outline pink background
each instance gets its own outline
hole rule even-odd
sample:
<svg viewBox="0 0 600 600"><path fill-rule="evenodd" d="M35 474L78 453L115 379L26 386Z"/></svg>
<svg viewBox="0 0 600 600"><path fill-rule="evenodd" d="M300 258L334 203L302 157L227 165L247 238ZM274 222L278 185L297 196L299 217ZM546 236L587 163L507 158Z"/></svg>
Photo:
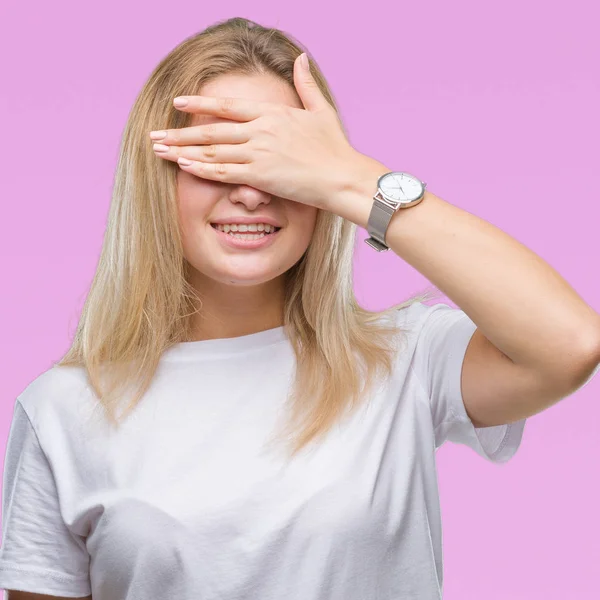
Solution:
<svg viewBox="0 0 600 600"><path fill-rule="evenodd" d="M3 374L1 378L0 435L5 445L15 397L67 349L98 258L104 230L120 136L133 100L153 68L178 42L218 20L240 15L287 31L308 47L330 82L354 147L394 169L415 173L440 197L497 225L550 262L596 310L600 310L598 168L600 85L598 75L598 7L592 0L561 3L538 1L370 2L352 9L348 2L195 2L105 1L100 3L3 0L0 6L2 74L0 114L4 115L0 148L3 177L0 247L2 286L0 318ZM597 599L597 570L600 563L600 434L600 377L579 392L529 421L520 451L508 465L493 466L468 448L447 444L437 453L444 524L445 600ZM370 308L383 308L429 285L425 278L391 252L379 255L362 242L367 232L360 230L356 261L356 288L360 300Z"/></svg>

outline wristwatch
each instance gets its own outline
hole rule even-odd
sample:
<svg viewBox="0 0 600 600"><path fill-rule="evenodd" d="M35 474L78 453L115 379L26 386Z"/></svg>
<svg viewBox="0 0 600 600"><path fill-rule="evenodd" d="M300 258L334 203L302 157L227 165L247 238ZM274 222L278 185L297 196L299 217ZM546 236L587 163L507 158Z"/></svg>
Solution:
<svg viewBox="0 0 600 600"><path fill-rule="evenodd" d="M364 241L378 252L389 250L385 242L387 229L392 217L397 210L415 206L423 200L426 184L413 175L405 172L388 172L379 177L377 184L377 191L373 197L374 203L368 221L367 230L370 236Z"/></svg>

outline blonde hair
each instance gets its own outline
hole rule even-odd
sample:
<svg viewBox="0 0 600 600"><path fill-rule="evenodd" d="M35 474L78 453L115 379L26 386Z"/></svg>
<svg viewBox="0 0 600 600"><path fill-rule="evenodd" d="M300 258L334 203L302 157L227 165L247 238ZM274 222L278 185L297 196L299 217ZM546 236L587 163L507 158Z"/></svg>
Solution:
<svg viewBox="0 0 600 600"><path fill-rule="evenodd" d="M157 160L148 140L150 130L188 127L191 115L172 108L173 97L198 94L204 83L225 74L270 74L288 83L294 91L293 66L296 57L305 50L288 35L277 29L264 27L241 17L217 23L183 41L158 64L136 99L123 132L106 231L97 269L82 311L72 345L57 366L81 366L111 425L116 425L137 406L150 385L163 352L174 344L188 340L191 316L200 311L201 299L188 280L188 264L184 257L177 208L176 163ZM313 236L305 254L286 274L284 326L296 356L296 376L289 397L292 412L284 435L292 437L292 456L314 440L325 435L347 409L358 407L377 376L391 375L395 344L402 332L393 323L396 310L437 295L436 288L382 311L371 312L359 306L353 291L352 266L357 225L329 212L319 210ZM313 76L326 99L338 111L332 93L314 59L309 59ZM127 387L137 384L128 407L117 419L116 412Z"/></svg>

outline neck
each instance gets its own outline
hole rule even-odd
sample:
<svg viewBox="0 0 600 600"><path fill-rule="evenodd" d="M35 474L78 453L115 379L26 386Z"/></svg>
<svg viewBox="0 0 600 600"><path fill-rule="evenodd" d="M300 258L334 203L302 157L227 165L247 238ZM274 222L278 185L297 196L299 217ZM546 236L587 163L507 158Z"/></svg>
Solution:
<svg viewBox="0 0 600 600"><path fill-rule="evenodd" d="M284 289L284 280L283 276L264 283L253 285L228 285L203 276L194 278L193 284L201 300L200 310L191 319L190 341L194 341L235 337L256 333L283 325Z"/></svg>

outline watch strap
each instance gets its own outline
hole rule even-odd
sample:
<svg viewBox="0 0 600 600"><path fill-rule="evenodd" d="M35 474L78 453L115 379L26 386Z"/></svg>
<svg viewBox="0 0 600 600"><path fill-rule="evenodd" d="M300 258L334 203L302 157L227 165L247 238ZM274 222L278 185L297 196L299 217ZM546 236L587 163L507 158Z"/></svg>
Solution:
<svg viewBox="0 0 600 600"><path fill-rule="evenodd" d="M385 241L385 235L390 222L393 215L397 209L388 204L382 196L379 189L374 196L374 203L368 219L367 230L370 235L364 242L379 252L390 250Z"/></svg>
<svg viewBox="0 0 600 600"><path fill-rule="evenodd" d="M422 189L421 195L407 203L398 202L386 197L379 185L379 183L388 173L379 178L377 191L373 197L374 201L369 217L367 225L367 230L370 236L363 241L379 252L389 250L389 246L386 243L386 235L389 224L395 212L401 209L412 207L420 203L424 199L425 189L428 183L421 181Z"/></svg>

